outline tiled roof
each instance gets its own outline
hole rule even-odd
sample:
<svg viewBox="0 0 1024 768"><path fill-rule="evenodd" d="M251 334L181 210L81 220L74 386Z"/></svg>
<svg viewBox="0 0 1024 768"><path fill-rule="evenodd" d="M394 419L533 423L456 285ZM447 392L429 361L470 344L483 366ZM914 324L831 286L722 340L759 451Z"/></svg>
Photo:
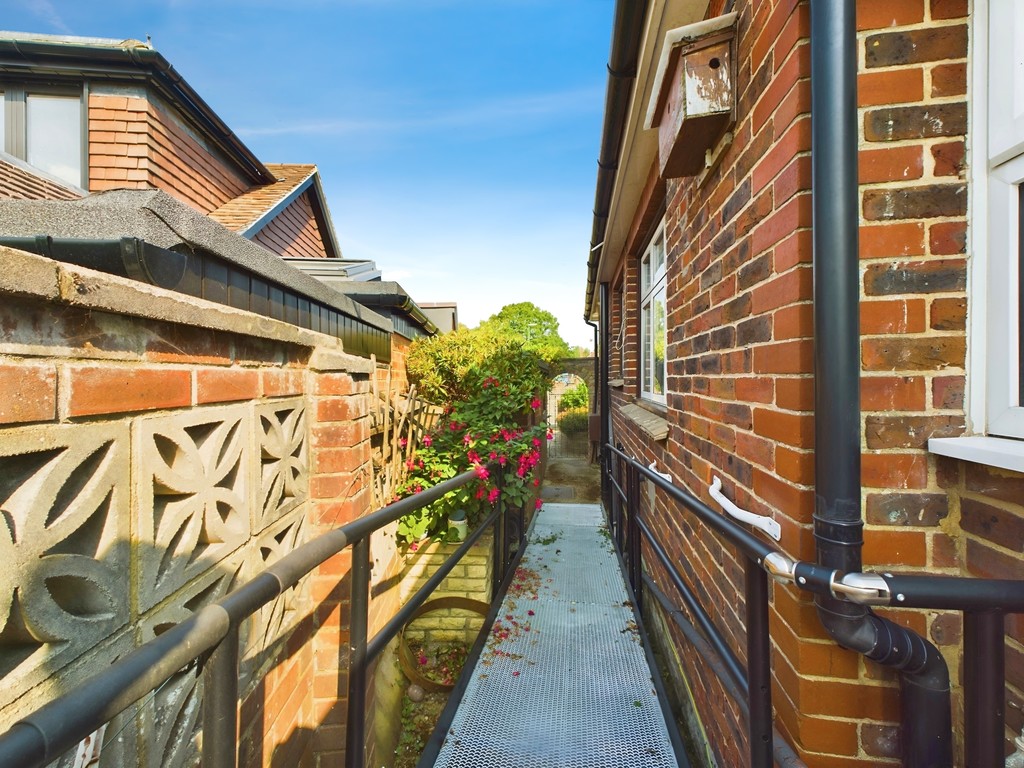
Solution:
<svg viewBox="0 0 1024 768"><path fill-rule="evenodd" d="M0 152L0 199L18 199L41 200L74 199L80 198L84 192L76 190L60 180L53 178L30 166L27 163Z"/></svg>
<svg viewBox="0 0 1024 768"><path fill-rule="evenodd" d="M255 186L210 213L210 217L227 228L237 232L243 232L271 211L311 177L316 171L316 166L312 164L268 164L264 166L276 177L277 181L267 185Z"/></svg>

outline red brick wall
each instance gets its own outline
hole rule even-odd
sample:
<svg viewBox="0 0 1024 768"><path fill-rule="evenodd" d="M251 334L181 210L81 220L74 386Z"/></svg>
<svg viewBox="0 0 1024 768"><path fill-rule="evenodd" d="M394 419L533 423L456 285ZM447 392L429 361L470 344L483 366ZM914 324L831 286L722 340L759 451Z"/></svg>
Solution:
<svg viewBox="0 0 1024 768"><path fill-rule="evenodd" d="M249 183L238 171L233 169L214 152L200 144L188 129L154 97L120 96L92 93L89 99L89 191L119 188L158 188L207 214L248 189Z"/></svg>
<svg viewBox="0 0 1024 768"><path fill-rule="evenodd" d="M327 253L306 191L301 195L267 225L257 233L253 240L281 256L304 258L327 258Z"/></svg>
<svg viewBox="0 0 1024 768"><path fill-rule="evenodd" d="M370 459L368 413L371 368L368 362L343 355L331 339L307 332L281 338L248 336L243 320L235 331L218 328L212 317L231 313L205 308L210 327L187 326L197 315L183 307L181 323L160 316L168 307L164 292L139 294L135 283L113 277L58 273L49 260L6 250L4 260L18 277L16 284L0 280L0 386L5 394L0 405L0 468L29 450L39 430L110 429L134 441L125 453L126 465L141 463L134 455L148 423L179 424L188 431L191 418L254 410L253 428L259 441L261 417L279 408L290 414L302 403L306 420L295 436L307 440L308 469L295 477L294 501L280 509L278 522L262 522L260 509L244 510L253 516L251 536L153 608L131 608L128 637L149 637L169 608L176 620L221 595L210 584L229 583L226 574L235 573L232 588L253 577L256 570L292 547L284 532L301 530L304 540L370 512ZM243 682L240 730L241 766L336 766L343 756L347 689L347 658L350 554L333 557L243 629ZM9 724L61 688L60 674L81 680L124 652L125 633L120 629L86 654L47 671L11 705L0 706L0 717ZM129 306L156 312L150 319L110 308L120 294ZM84 297L61 298L60 284L85 286ZM128 603L132 584L126 572L123 583L111 588ZM261 453L242 428L240 452ZM275 465L264 450L260 471L265 479ZM117 498L135 498L135 490L117 487ZM268 439L288 439L286 425ZM104 295L99 308L88 305L93 295ZM7 664L8 644L0 643L0 654ZM145 569L145 548L139 540L140 557ZM157 700L176 704L174 694ZM202 434L191 432L201 447ZM222 450L229 455L236 440ZM93 471L88 463L79 472Z"/></svg>
<svg viewBox="0 0 1024 768"><path fill-rule="evenodd" d="M611 393L614 406L638 397L638 259L664 198L668 241L668 441L654 445L621 413L614 414L615 438L646 463L653 461L702 498L713 476L722 477L727 497L751 511L770 514L782 525L784 550L796 558L813 560L813 343L811 277L809 18L807 2L738 0L738 119L720 164L706 179L669 179L663 197L651 182L632 223L632 234L613 288L613 337L618 328L618 280L626 284L626 357L622 388ZM960 434L964 428L966 197L964 153L966 130L966 1L916 0L882 3L859 2L862 257L863 477L866 520L864 569L1021 573L1013 531L1023 530L1020 478L937 461L926 450L928 437ZM777 724L812 766L896 765L895 727L898 700L892 675L835 646L823 633L810 600L791 588L774 587L771 614ZM683 562L738 653L743 656L742 567L736 555L659 502L653 520L677 562ZM744 728L693 654L683 654L695 698L722 765L744 764ZM955 615L907 611L881 611L938 643L958 680L959 620ZM1019 634L1010 644L1012 664L1022 659Z"/></svg>

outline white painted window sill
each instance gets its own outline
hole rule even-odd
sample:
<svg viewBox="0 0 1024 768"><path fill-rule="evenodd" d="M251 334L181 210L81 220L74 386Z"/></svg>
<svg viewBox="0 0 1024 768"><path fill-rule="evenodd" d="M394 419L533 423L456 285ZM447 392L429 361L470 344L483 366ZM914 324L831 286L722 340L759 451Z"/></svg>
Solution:
<svg viewBox="0 0 1024 768"><path fill-rule="evenodd" d="M928 441L928 450L936 454L1013 471L1024 473L1024 441L986 436L967 436L952 438L933 438Z"/></svg>

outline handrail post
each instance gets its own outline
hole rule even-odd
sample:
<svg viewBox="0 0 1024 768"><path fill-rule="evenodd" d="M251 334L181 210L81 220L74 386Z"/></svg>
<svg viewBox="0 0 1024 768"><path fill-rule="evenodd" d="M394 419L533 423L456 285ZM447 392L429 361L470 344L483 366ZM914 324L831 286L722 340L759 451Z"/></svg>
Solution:
<svg viewBox="0 0 1024 768"><path fill-rule="evenodd" d="M1002 611L966 611L964 615L963 657L965 749L965 768L984 768L1003 765L1004 721L1004 678L1005 656L1004 615Z"/></svg>
<svg viewBox="0 0 1024 768"><path fill-rule="evenodd" d="M749 765L753 768L770 768L773 764L773 737L771 691L770 646L768 615L768 591L767 574L757 563L744 556L748 695L749 703L748 735L750 758Z"/></svg>
<svg viewBox="0 0 1024 768"><path fill-rule="evenodd" d="M346 737L346 768L365 768L365 740L367 665L367 649L370 561L369 534L359 539L353 546L352 554L350 612L348 702Z"/></svg>
<svg viewBox="0 0 1024 768"><path fill-rule="evenodd" d="M204 691L203 696L203 728L202 765L208 768L237 768L238 724L238 693L239 631L237 626L232 626L224 638L211 653L203 668Z"/></svg>
<svg viewBox="0 0 1024 768"><path fill-rule="evenodd" d="M506 540L506 521L508 509L504 501L504 468L499 465L494 471L496 475L495 479L499 494L498 498L499 514L495 520L493 528L493 540L492 587L492 599L497 596L506 573L507 567L509 561Z"/></svg>
<svg viewBox="0 0 1024 768"><path fill-rule="evenodd" d="M609 477L609 494L610 498L609 513L609 526L613 541L618 542L618 531L621 524L622 500L615 486L622 487L621 459L617 456L613 455L607 445L602 448L608 458L605 469Z"/></svg>
<svg viewBox="0 0 1024 768"><path fill-rule="evenodd" d="M640 547L640 529L638 523L641 503L640 496L640 484L641 478L635 469L631 468L628 496L627 523L626 541L628 573L636 602L638 611L642 610L642 589Z"/></svg>
<svg viewBox="0 0 1024 768"><path fill-rule="evenodd" d="M615 543L620 552L624 553L625 541L625 528L624 523L632 513L631 505L632 495L632 488L635 482L636 474L633 467L627 463L626 464L624 473L620 472L620 477L623 484L624 494L624 498L620 504L619 509L619 518L615 535Z"/></svg>

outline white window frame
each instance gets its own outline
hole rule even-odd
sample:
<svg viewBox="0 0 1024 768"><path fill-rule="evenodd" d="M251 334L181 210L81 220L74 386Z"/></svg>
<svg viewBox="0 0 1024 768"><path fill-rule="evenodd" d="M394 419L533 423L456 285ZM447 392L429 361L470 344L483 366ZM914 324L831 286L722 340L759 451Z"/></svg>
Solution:
<svg viewBox="0 0 1024 768"><path fill-rule="evenodd" d="M79 99L79 130L76 138L79 143L79 178L75 181L62 178L38 169L40 173L57 180L62 184L69 185L85 190L88 159L87 122L86 98L84 88L80 86L59 86L4 82L0 80L0 93L4 94L0 102L0 119L4 121L3 141L0 150L28 164L28 125L27 121L28 105L28 96L50 96Z"/></svg>
<svg viewBox="0 0 1024 768"><path fill-rule="evenodd" d="M931 439L928 448L938 454L1024 472L1024 404L1021 397L1021 361L1020 230L1020 191L1024 181L1024 11L1018 0L977 0L973 3L969 62L971 69L971 129L969 146L971 171L969 309L966 409L968 437Z"/></svg>
<svg viewBox="0 0 1024 768"><path fill-rule="evenodd" d="M657 379L654 375L656 346L654 338L655 330L651 328L654 307L660 296L663 308L664 324L662 346L667 353L667 252L664 220L657 227L640 260L639 271L640 275L639 286L640 337L638 347L640 392L641 398L662 405L666 404L667 374L667 354L663 353L661 368L662 392L655 391L654 383ZM658 257L660 248L660 263L656 262L655 268L651 270L651 262Z"/></svg>

